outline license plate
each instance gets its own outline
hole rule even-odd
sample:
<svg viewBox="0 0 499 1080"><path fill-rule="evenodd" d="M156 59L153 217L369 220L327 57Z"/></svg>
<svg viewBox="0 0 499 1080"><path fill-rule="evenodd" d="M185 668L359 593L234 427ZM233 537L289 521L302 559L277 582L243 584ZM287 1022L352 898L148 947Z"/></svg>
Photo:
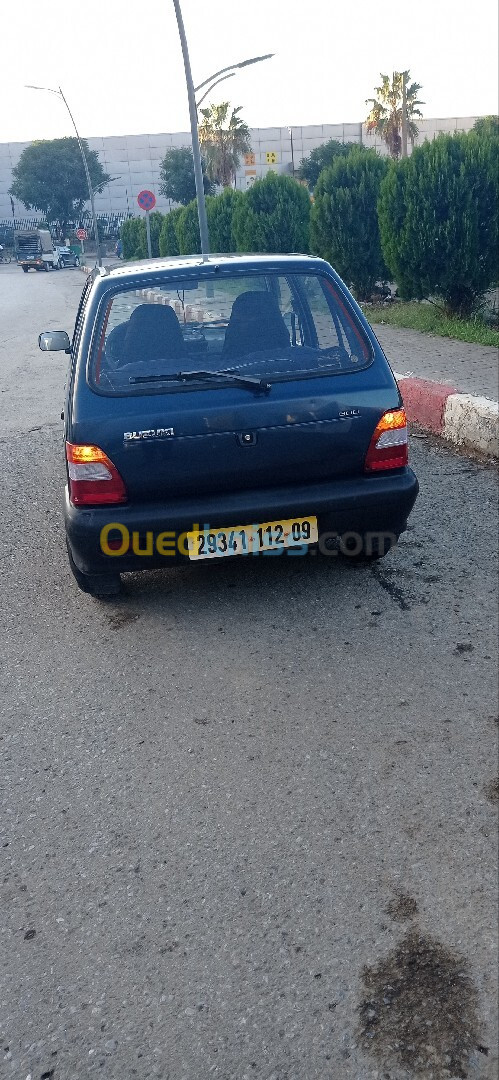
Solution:
<svg viewBox="0 0 499 1080"><path fill-rule="evenodd" d="M249 555L264 552L277 552L289 548L303 548L318 541L317 517L313 516L295 518L252 525L246 525L214 530L193 530L187 534L187 544L190 560L198 560L223 557L233 555Z"/></svg>

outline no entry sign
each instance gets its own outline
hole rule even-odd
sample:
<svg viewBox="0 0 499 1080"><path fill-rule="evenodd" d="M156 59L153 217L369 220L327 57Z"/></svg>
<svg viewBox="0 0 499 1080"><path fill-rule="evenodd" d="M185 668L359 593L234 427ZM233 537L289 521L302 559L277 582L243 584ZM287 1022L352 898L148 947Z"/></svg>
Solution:
<svg viewBox="0 0 499 1080"><path fill-rule="evenodd" d="M156 199L154 194L150 190L144 189L139 194L137 197L137 201L140 208L147 212L152 210L156 203Z"/></svg>

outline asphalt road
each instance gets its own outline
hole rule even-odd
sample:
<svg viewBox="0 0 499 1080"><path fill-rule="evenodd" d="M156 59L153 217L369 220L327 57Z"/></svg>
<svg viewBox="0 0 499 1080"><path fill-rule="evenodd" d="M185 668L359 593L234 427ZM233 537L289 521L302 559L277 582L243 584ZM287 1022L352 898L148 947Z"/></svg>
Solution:
<svg viewBox="0 0 499 1080"><path fill-rule="evenodd" d="M24 276L13 266L0 268L1 538L1 813L0 1076L15 1080L78 1080L89 1077L185 1080L352 1080L460 1077L491 1079L497 1075L496 978L497 809L496 494L494 472L427 439L413 439L412 457L422 493L398 550L374 568L353 568L334 559L234 560L128 578L123 597L104 605L79 593L67 568L61 526L61 424L65 358L39 353L35 340L41 328L71 328L83 276L74 271Z"/></svg>

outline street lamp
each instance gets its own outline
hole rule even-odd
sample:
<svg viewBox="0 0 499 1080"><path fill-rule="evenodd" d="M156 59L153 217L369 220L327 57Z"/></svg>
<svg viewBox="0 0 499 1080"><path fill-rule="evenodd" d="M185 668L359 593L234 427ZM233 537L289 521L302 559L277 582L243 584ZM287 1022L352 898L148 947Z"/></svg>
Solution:
<svg viewBox="0 0 499 1080"><path fill-rule="evenodd" d="M274 54L265 54L265 55L253 58L234 64L228 66L218 71L205 80L195 88L195 94L208 83L212 83L205 92L197 105L198 110L202 103L214 87L224 80L234 76L236 70L245 67L261 62L274 56ZM223 74L228 71L230 74ZM217 76L223 76L220 78Z"/></svg>
<svg viewBox="0 0 499 1080"><path fill-rule="evenodd" d="M232 77L226 72L234 73L234 69L242 68L269 58L274 54L252 58L223 68L213 74L195 88L193 84L187 42L179 0L173 0L183 57L188 98L197 203L199 222L202 259L206 261L209 251L209 237L206 210L203 177L197 118L197 108L195 94L209 83L212 84L200 100L199 105L214 86L225 78Z"/></svg>
<svg viewBox="0 0 499 1080"><path fill-rule="evenodd" d="M295 168L294 153L293 130L292 126L289 126L288 129L290 137L291 156L292 172L293 178L295 175Z"/></svg>
<svg viewBox="0 0 499 1080"><path fill-rule="evenodd" d="M196 104L198 111L202 103L211 92L212 89L221 82L234 76L235 72L233 71L228 74L221 77L211 84L200 99Z"/></svg>
<svg viewBox="0 0 499 1080"><path fill-rule="evenodd" d="M61 87L57 89L28 85L27 88L49 92L61 98L67 110L74 128L84 167L89 196L96 249L96 259L98 267L102 265L97 219L95 210L94 193L92 186L88 164L84 149L75 121Z"/></svg>
<svg viewBox="0 0 499 1080"><path fill-rule="evenodd" d="M179 0L173 0L177 22L183 57L189 109L193 158L199 223L201 250L203 261L205 261L209 253L209 239L200 148L197 121L197 112L194 87L192 77L187 42Z"/></svg>

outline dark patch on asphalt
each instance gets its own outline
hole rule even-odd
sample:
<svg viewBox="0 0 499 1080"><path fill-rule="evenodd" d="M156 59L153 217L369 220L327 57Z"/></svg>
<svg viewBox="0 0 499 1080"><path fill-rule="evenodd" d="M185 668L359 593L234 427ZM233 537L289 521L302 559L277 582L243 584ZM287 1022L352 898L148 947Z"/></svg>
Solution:
<svg viewBox="0 0 499 1080"><path fill-rule="evenodd" d="M108 616L109 623L112 629L119 629L126 625L138 621L139 615L135 613L123 610Z"/></svg>
<svg viewBox="0 0 499 1080"><path fill-rule="evenodd" d="M469 974L467 962L460 954L437 941L411 930L389 955L375 966L364 968L364 998L360 1006L360 1041L362 1048L384 1066L400 1066L410 1071L411 1076L432 1077L436 1080L466 1078L470 1052L478 1048L479 1040L479 1025L477 1017L477 994Z"/></svg>
<svg viewBox="0 0 499 1080"><path fill-rule="evenodd" d="M371 569L372 574L381 586L399 606L403 611L407 611L411 609L411 605L405 597L401 588L391 581L380 566L374 565Z"/></svg>
<svg viewBox="0 0 499 1080"><path fill-rule="evenodd" d="M475 649L471 642L459 642L453 651L453 655L458 656L462 654L471 652Z"/></svg>
<svg viewBox="0 0 499 1080"><path fill-rule="evenodd" d="M387 914L391 916L394 921L402 921L413 918L418 912L418 906L416 900L410 896L399 891L390 901L385 909Z"/></svg>
<svg viewBox="0 0 499 1080"><path fill-rule="evenodd" d="M491 780L485 784L484 789L485 794L488 799L493 803L499 803L499 776Z"/></svg>

